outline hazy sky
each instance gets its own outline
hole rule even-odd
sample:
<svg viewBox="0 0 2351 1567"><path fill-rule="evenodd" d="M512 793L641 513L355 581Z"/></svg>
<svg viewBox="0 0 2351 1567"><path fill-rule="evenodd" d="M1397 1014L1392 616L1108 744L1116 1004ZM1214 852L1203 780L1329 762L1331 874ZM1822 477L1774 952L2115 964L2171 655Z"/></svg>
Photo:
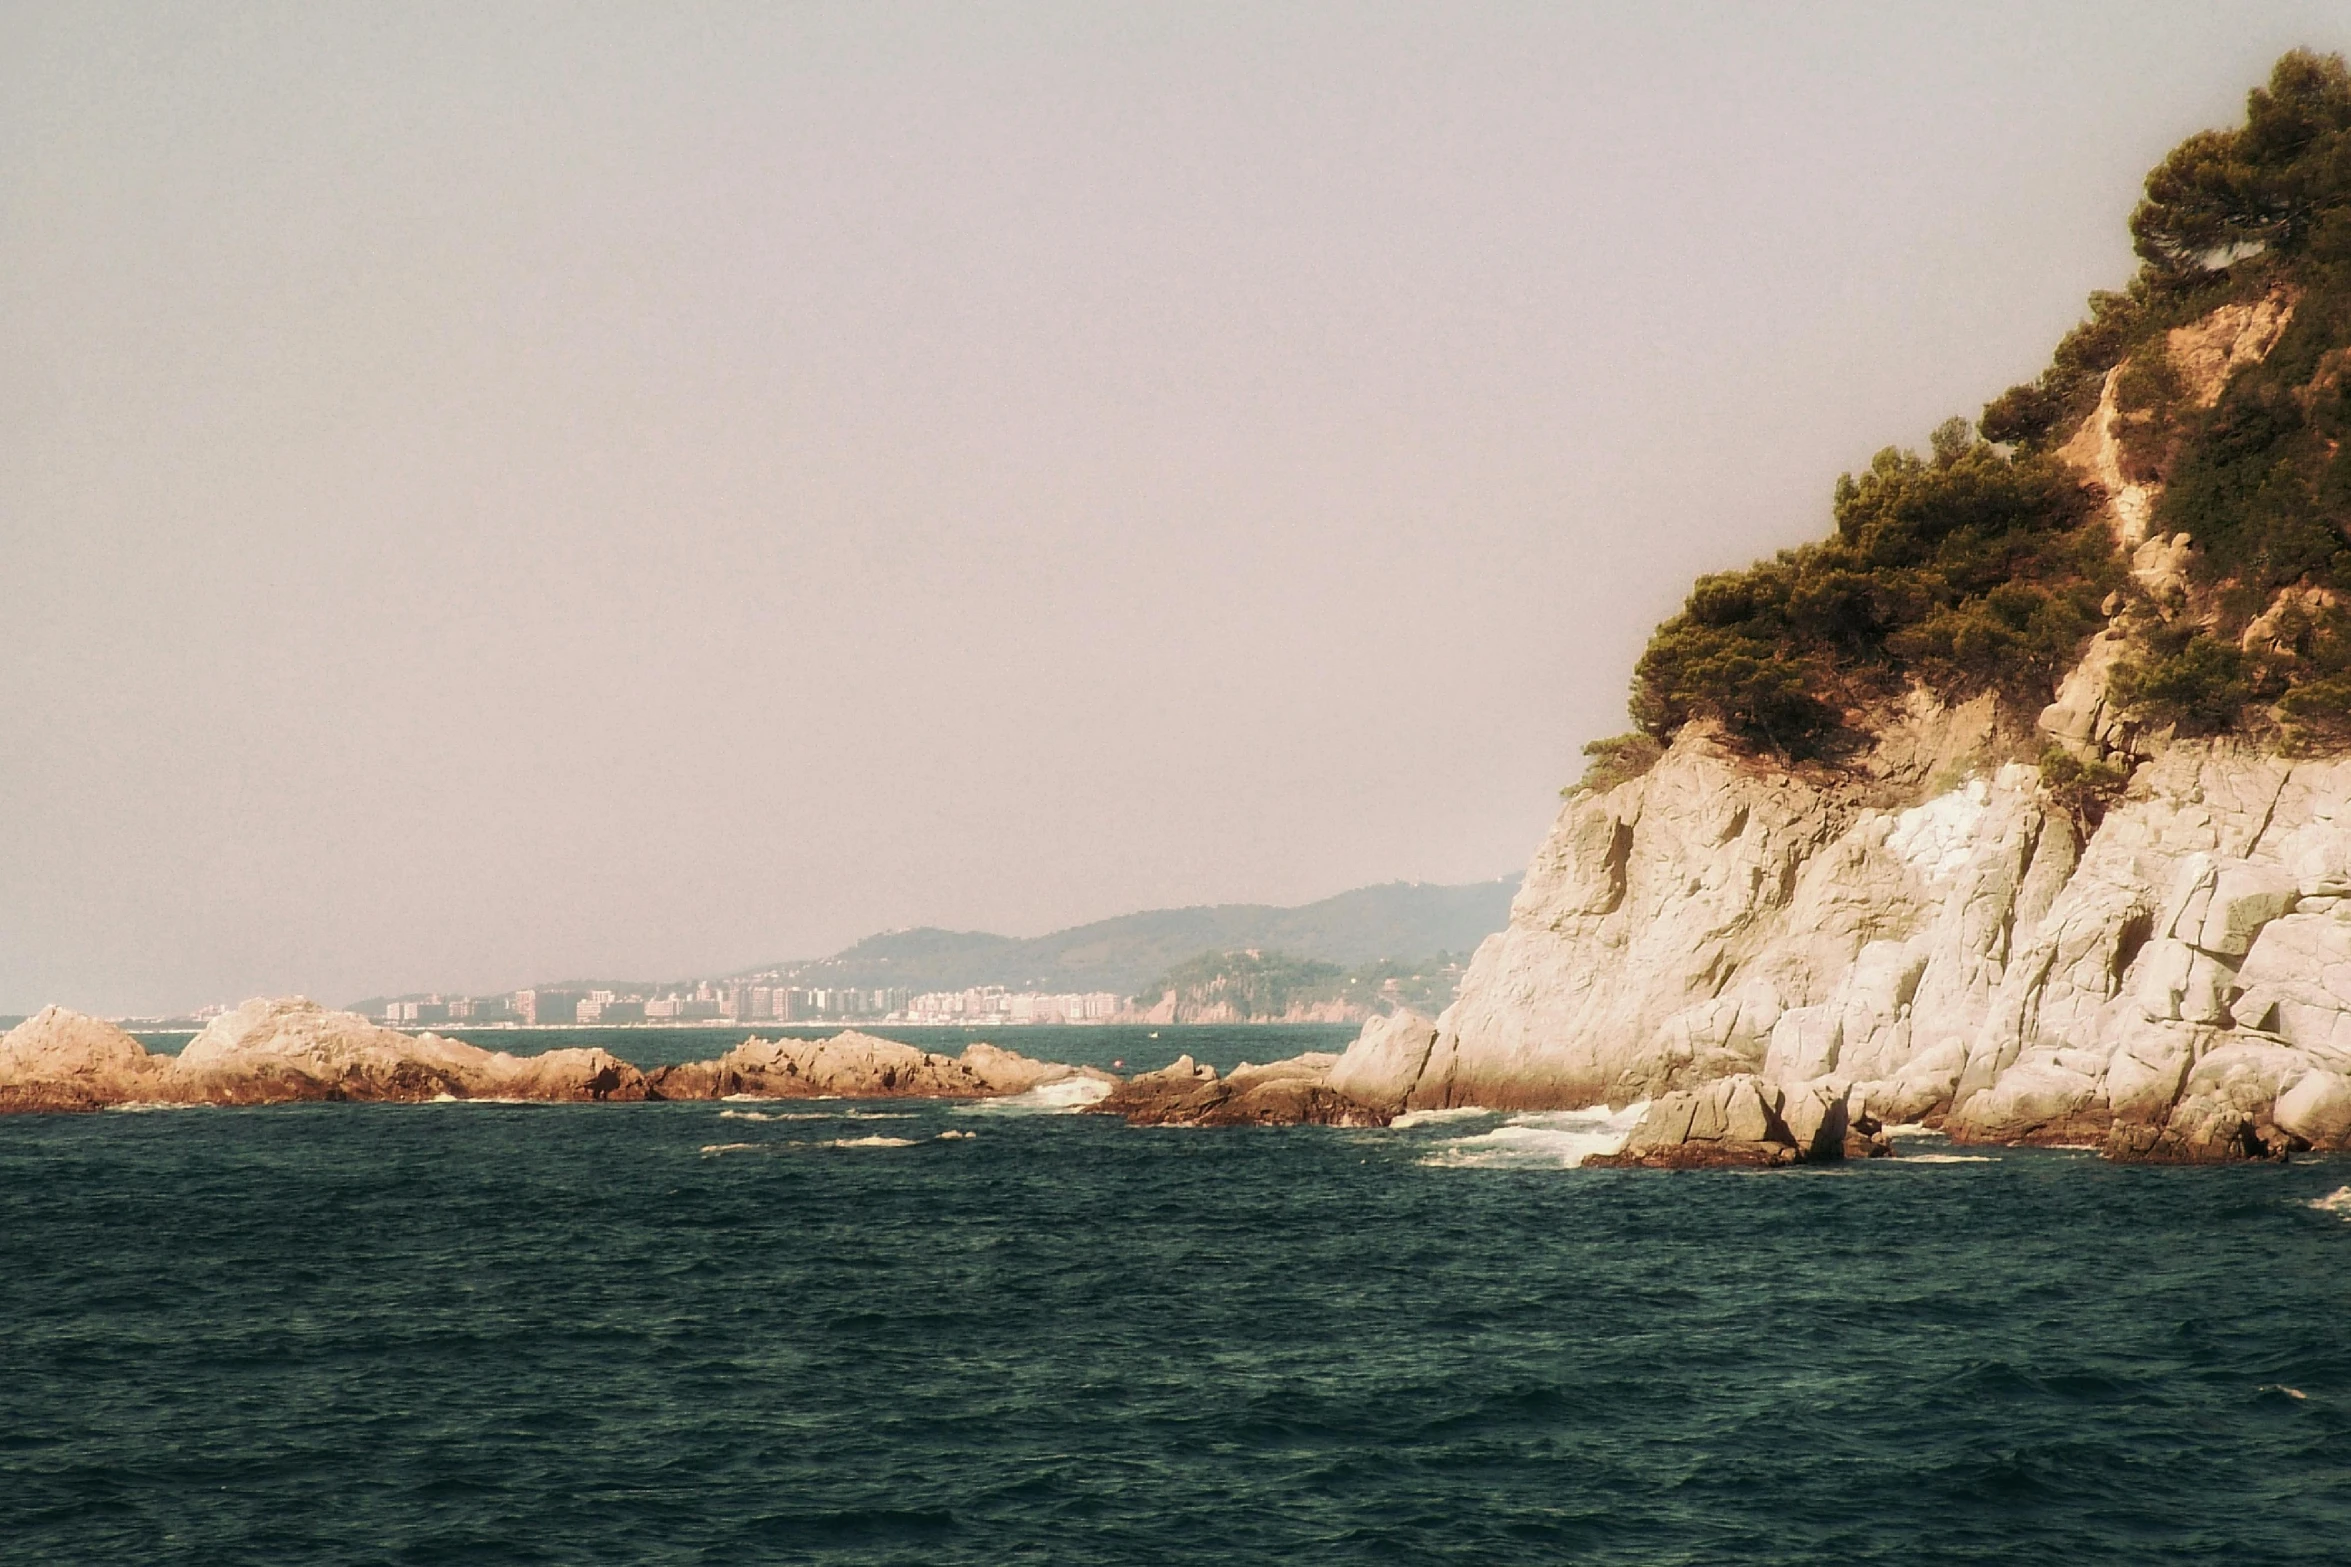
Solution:
<svg viewBox="0 0 2351 1567"><path fill-rule="evenodd" d="M0 5L0 1008L168 1009L262 992L494 988L586 972L667 976L827 951L875 928L930 923L1028 933L1147 905L1304 900L1367 881L1515 875L1589 739L1618 730L1632 657L1693 576L1822 531L1835 474L2036 372L2090 290L2128 276L2125 218L2147 167L2188 130L2229 121L2282 48L2351 45L2343 4L1597 7L1437 5L228 5Z"/></svg>

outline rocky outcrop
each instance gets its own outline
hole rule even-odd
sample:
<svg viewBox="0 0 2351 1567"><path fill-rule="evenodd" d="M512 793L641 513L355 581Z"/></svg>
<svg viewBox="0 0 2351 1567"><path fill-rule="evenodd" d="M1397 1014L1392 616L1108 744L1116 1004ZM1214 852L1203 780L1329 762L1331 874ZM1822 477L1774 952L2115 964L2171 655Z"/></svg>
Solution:
<svg viewBox="0 0 2351 1567"><path fill-rule="evenodd" d="M1709 1082L1700 1088L1668 1094L1650 1105L1618 1152L1588 1156L1584 1162L1589 1167L1650 1168L1774 1167L1890 1154L1893 1149L1874 1120L1852 1118L1846 1096L1819 1085L1790 1090L1747 1073Z"/></svg>
<svg viewBox="0 0 2351 1567"><path fill-rule="evenodd" d="M2168 743L2141 765L2127 792L2089 831L2048 796L2034 767L2010 763L1905 807L1884 799L1934 746L1889 744L1871 766L1812 777L1756 766L1687 729L1652 772L1605 794L1571 798L1530 871L1507 930L1482 945L1403 1099L1411 1107L1566 1108L1656 1100L1742 1074L1787 1092L1819 1088L1884 1121L1935 1121L1960 1140L2097 1144L2119 1158L2217 1159L2351 1143L2351 762L2287 760L2220 743ZM1369 1027L1356 1048L1390 1094L1415 1053Z"/></svg>
<svg viewBox="0 0 2351 1567"><path fill-rule="evenodd" d="M1759 1095L1823 1094L1857 1119L1938 1124L1959 1140L2093 1144L2120 1158L2209 1160L2351 1145L2351 760L2289 760L2244 744L2151 736L2110 698L2111 679L2148 615L2200 615L2188 574L2194 541L2153 531L2161 479L2123 451L2135 414L2120 409L2121 365L2061 455L2103 494L2104 518L2143 595L2120 594L2029 736L2004 731L1987 701L1946 710L1922 693L1876 723L1872 747L1836 767L1783 767L1740 754L1691 724L1645 776L1568 798L1528 872L1507 929L1482 944L1402 1097L1410 1108L1565 1109L1653 1100L1649 1127L1627 1150L1632 1162L1712 1159L1673 1125L1702 1087L1749 1080ZM2290 322L2298 296L2287 287L2172 332L2158 345L2194 407L2212 407L2231 375L2269 354ZM2032 757L2051 744L2130 782L2119 799L2046 789ZM1414 1055L1368 1027L1357 1049L1386 1095ZM2282 602L2247 638L2280 637L2293 604Z"/></svg>
<svg viewBox="0 0 2351 1567"><path fill-rule="evenodd" d="M149 1096L165 1066L137 1041L114 1026L52 1004L0 1037L0 1111L86 1110Z"/></svg>
<svg viewBox="0 0 2351 1567"><path fill-rule="evenodd" d="M176 1056L152 1054L119 1028L54 1006L0 1037L0 1111L81 1111L132 1103L251 1105L323 1100L414 1102L446 1098L568 1102L731 1097L990 1097L1015 1095L1077 1078L1115 1082L1108 1073L1041 1062L980 1042L951 1058L852 1031L822 1040L748 1041L717 1060L658 1068L650 1075L601 1049L564 1048L530 1056L504 1054L431 1034L408 1035L298 997L254 1000L213 1020Z"/></svg>
<svg viewBox="0 0 2351 1567"><path fill-rule="evenodd" d="M1401 1110L1424 1070L1438 1031L1434 1021L1408 1009L1367 1021L1358 1037L1330 1068L1328 1086L1360 1104Z"/></svg>
<svg viewBox="0 0 2351 1567"><path fill-rule="evenodd" d="M1303 1124L1381 1126L1391 1121L1400 1106L1391 1102L1363 1102L1333 1086L1332 1076L1342 1057L1331 1053L1309 1053L1265 1065L1242 1064L1225 1076L1185 1055L1166 1068L1130 1078L1092 1107L1096 1112L1123 1116L1132 1125L1196 1127Z"/></svg>
<svg viewBox="0 0 2351 1567"><path fill-rule="evenodd" d="M162 1080L163 1096L178 1103L257 1104L304 1100L424 1101L442 1097L524 1099L538 1101L634 1100L646 1097L645 1080L636 1068L600 1049L564 1049L524 1058L432 1035L408 1035L298 997L253 1000L215 1019L188 1043Z"/></svg>
<svg viewBox="0 0 2351 1567"><path fill-rule="evenodd" d="M853 1030L825 1039L750 1039L716 1060L657 1068L646 1077L649 1095L662 1099L761 1098L978 1098L1016 1095L1073 1077L1094 1077L1106 1083L1114 1081L1108 1073L1037 1061L980 1041L953 1058Z"/></svg>

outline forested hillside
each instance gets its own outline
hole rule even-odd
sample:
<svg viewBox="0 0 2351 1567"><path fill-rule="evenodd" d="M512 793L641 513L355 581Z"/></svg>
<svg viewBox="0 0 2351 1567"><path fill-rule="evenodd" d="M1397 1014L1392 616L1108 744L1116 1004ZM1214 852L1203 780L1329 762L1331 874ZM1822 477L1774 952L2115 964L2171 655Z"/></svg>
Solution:
<svg viewBox="0 0 2351 1567"><path fill-rule="evenodd" d="M2038 378L1935 430L1925 453L1888 449L1834 487L1830 536L1746 568L1699 579L1682 612L1657 629L1632 682L1633 733L1590 746L1596 786L1637 773L1684 724L1704 720L1757 754L1827 761L1865 742L1889 707L1917 687L1948 703L1991 694L2020 750L2031 746L2032 720L2095 634L2117 627L2128 649L2111 670L2111 700L2142 732L2243 732L2285 750L2332 750L2351 740L2351 465L2341 454L2351 414L2351 76L2342 57L2293 51L2250 96L2243 124L2189 136L2150 173L2130 226L2141 267L2120 291L2099 293Z"/></svg>

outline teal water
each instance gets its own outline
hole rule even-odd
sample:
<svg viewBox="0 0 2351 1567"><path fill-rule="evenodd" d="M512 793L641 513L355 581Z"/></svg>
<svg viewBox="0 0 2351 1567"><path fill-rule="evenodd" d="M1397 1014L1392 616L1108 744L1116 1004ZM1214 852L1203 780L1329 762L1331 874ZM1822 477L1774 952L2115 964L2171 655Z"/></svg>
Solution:
<svg viewBox="0 0 2351 1567"><path fill-rule="evenodd" d="M2351 1161L2218 1170L2128 1169L2059 1150L1883 1161L1820 1172L1680 1175L1560 1169L1572 1120L1465 1118L1392 1130L1138 1131L1100 1118L976 1107L822 1104L296 1106L0 1119L0 1559L10 1563L1464 1562L1511 1563L2327 1562L2351 1559L2351 1221L2318 1203L2351 1181ZM1129 1059L1206 1038L1063 1028L1055 1054ZM1276 1055L1255 1031L1210 1045L1216 1054Z"/></svg>

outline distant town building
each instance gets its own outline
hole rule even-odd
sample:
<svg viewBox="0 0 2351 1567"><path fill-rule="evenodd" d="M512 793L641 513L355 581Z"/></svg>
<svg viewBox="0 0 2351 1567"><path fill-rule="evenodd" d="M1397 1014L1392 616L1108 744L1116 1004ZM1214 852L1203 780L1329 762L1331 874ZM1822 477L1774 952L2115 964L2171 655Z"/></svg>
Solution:
<svg viewBox="0 0 2351 1567"><path fill-rule="evenodd" d="M912 996L903 1003L903 1020L913 1022L1007 1025L1077 1023L1107 1019L1121 1010L1122 998L1114 993L1062 993L1012 992L1000 987L978 987L957 992L935 992Z"/></svg>

